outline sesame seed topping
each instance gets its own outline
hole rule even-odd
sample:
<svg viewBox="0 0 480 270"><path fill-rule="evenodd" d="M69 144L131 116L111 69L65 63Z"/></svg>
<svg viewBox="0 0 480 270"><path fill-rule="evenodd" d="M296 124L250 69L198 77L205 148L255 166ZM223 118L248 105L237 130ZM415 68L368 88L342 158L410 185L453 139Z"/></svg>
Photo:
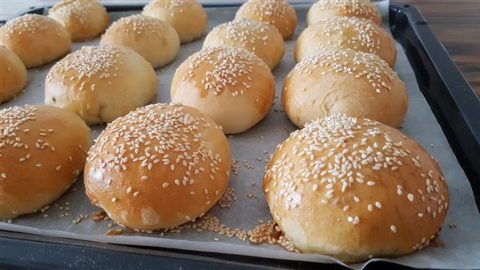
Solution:
<svg viewBox="0 0 480 270"><path fill-rule="evenodd" d="M345 222L354 223L356 216L387 213L397 204L403 203L397 196L417 192L420 186L413 186L412 191L407 179L400 177L384 177L394 168L403 173L405 169L411 170L419 174L423 172L430 179L426 170L414 166L408 162L411 158L419 153L409 148L408 138L394 130L375 121L339 115L333 115L310 122L302 129L294 131L285 141L278 146L267 168L264 179L264 189L278 205L287 211L293 211L297 208L306 207L311 207L311 200L306 201L305 197L317 196L319 203L340 209L350 214L344 218ZM430 196L423 195L426 200L421 202L429 215L438 217L440 213L445 212L445 207L441 207L446 201L445 190L442 185L438 185L439 195L433 188ZM362 196L370 189L381 189L388 197L371 195ZM442 181L438 172L434 170L435 181ZM313 185L317 185L315 189L322 192L312 193ZM433 178L427 182L434 186ZM413 199L412 195L406 195L407 198ZM388 211L378 211L384 208ZM363 193L356 193L361 189ZM390 200L388 196L395 196ZM393 218L392 223L398 221ZM411 214L417 215L417 211Z"/></svg>
<svg viewBox="0 0 480 270"><path fill-rule="evenodd" d="M133 167L143 171L142 173L156 172L170 169L172 164L175 164L174 169L184 170L184 176L168 179L153 179L151 175L141 175L137 181L159 181L158 185L165 189L174 187L191 185L204 179L209 175L224 175L219 166L225 160L202 140L206 130L213 129L222 130L203 117L193 113L190 108L180 105L153 104L138 109L111 122L98 138L94 146L89 150L87 162L99 162L101 167L118 172L123 172ZM133 192L135 185L127 188L127 193Z"/></svg>
<svg viewBox="0 0 480 270"><path fill-rule="evenodd" d="M28 14L13 18L12 20L7 21L7 23L3 26L4 32L7 37L11 37L14 33L17 35L22 35L35 34L42 31L50 30L54 30L49 28L47 22L52 20L50 18L36 14Z"/></svg>
<svg viewBox="0 0 480 270"><path fill-rule="evenodd" d="M236 19L239 19L245 17L249 17L248 13L255 15L260 21L273 25L278 26L277 22L282 22L289 19L288 18L289 13L287 9L291 9L287 1L283 0L264 0L260 1L254 0L249 0L243 5L248 7L243 11L249 12L244 14L238 12ZM283 26L285 29L278 29L287 32L294 31L288 23Z"/></svg>
<svg viewBox="0 0 480 270"><path fill-rule="evenodd" d="M293 69L288 76L292 76L292 74L300 74L309 75L316 71L321 72L321 75L327 75L331 73L339 73L350 74L354 76L358 79L365 79L371 86L372 90L380 93L383 91L390 91L391 87L393 81L403 84L394 70L389 67L387 63L378 56L374 54L350 50L329 50L327 51L322 51L315 55L308 56L302 59Z"/></svg>
<svg viewBox="0 0 480 270"><path fill-rule="evenodd" d="M53 66L47 75L46 80L50 82L57 82L63 85L75 85L75 91L83 91L85 90L94 91L90 84L97 80L90 80L91 77L97 77L104 80L110 80L110 79L118 76L118 66L123 64L121 58L126 53L124 49L117 48L112 46L105 45L100 47L91 47L85 46L78 50L68 55ZM76 81L84 81L80 84L77 84ZM67 76L62 74L70 74Z"/></svg>
<svg viewBox="0 0 480 270"><path fill-rule="evenodd" d="M407 196L408 200L411 202L415 201L414 200L414 195L412 193L408 193Z"/></svg>
<svg viewBox="0 0 480 270"><path fill-rule="evenodd" d="M391 225L390 228L390 229L393 233L397 233L397 229L395 225Z"/></svg>
<svg viewBox="0 0 480 270"><path fill-rule="evenodd" d="M350 38L341 38L334 42L332 39L328 39L328 49L333 47L341 49L346 49L350 48L356 50L373 53L377 53L382 47L381 41L379 37L385 31L380 27L371 23L371 21L366 19L351 17L326 17L328 18L323 18L307 28L301 38L303 37L307 40L316 41L315 37L321 37L346 34L344 35ZM318 52L327 50L326 44L317 41L314 50Z"/></svg>
<svg viewBox="0 0 480 270"><path fill-rule="evenodd" d="M257 52L257 46L267 47L274 36L272 36L272 31L278 35L278 39L283 43L283 38L273 26L258 21L245 18L241 18L216 26L209 35L214 36L223 31L225 34L225 40L221 41L223 45L229 46L240 47L252 52ZM211 42L207 36L204 46L211 46L220 45L216 42Z"/></svg>
<svg viewBox="0 0 480 270"><path fill-rule="evenodd" d="M134 14L134 15L123 17L113 23L107 30L104 35L113 35L119 31L126 33L132 33L138 35L144 35L161 37L165 36L165 22L152 17L139 14Z"/></svg>
<svg viewBox="0 0 480 270"><path fill-rule="evenodd" d="M94 19L91 14L95 14L99 8L104 9L97 1L93 0L84 0L80 1L72 0L68 0L66 1L62 1L54 5L49 11L49 15L57 20L62 23L66 23L71 20L78 21L79 24L88 24L94 22Z"/></svg>
<svg viewBox="0 0 480 270"><path fill-rule="evenodd" d="M376 8L370 1L358 0L322 0L318 1L312 5L312 9L324 10L335 9L341 12L337 15L344 16L350 16L348 17L355 16L361 17L372 18L378 16L378 12Z"/></svg>
<svg viewBox="0 0 480 270"><path fill-rule="evenodd" d="M252 80L255 65L271 72L263 61L252 53L242 49L230 47L219 46L217 47L208 47L189 57L185 63L188 63L188 70L182 79L186 81L198 76L202 77L201 87L210 93L217 96L222 94L226 89L233 96L242 95L252 87L248 82ZM203 74L198 74L200 65L205 66L202 70ZM239 82L244 80L244 84Z"/></svg>

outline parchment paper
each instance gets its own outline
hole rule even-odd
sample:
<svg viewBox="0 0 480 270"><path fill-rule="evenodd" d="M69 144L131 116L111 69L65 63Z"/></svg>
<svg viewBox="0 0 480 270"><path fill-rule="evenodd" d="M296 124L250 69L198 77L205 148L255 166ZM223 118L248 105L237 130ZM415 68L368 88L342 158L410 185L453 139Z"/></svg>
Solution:
<svg viewBox="0 0 480 270"><path fill-rule="evenodd" d="M419 89L412 69L401 47L397 43L398 57L395 69L408 88L410 107L402 131L417 140L438 160L448 182L451 201L450 209L436 247L430 247L410 255L390 260L405 265L424 268L467 269L480 267L480 216L475 205L473 194L467 179L456 159L439 125ZM264 245L255 245L209 232L200 233L192 230L185 230L180 233L167 233L162 236L158 233L148 234L130 232L117 236L105 236L109 222L94 222L90 217L77 224L73 223L80 215L91 214L98 209L92 206L84 194L83 181L81 177L72 188L45 212L23 216L14 220L11 224L0 222L0 229L4 230L102 242L146 246L167 247L181 249L244 255L291 260L299 260L317 262L340 262L329 257L313 254L298 254L286 251L278 246ZM239 161L240 169L239 175L232 174L229 185L236 190L237 201L231 202L231 209L224 209L216 206L209 212L220 218L221 222L229 226L250 229L257 224L259 219L267 220L271 219L261 188L261 184L264 171L264 161L280 142L286 138L295 128L282 111L280 97L282 79L294 66L292 52L295 38L304 28L304 21L307 6L298 6L297 10L299 25L295 37L286 43L286 53L281 64L274 72L277 82L277 97L270 113L263 121L245 133L229 137L233 158ZM43 87L46 74L51 65L29 71L29 84L26 90L16 99L0 106L4 108L15 105L43 103ZM164 69L156 70L160 81L156 102L170 102L169 93L170 80L177 66L190 55L200 49L203 42L199 41L181 46L181 53L174 62ZM209 18L209 29L216 25L233 19L236 8L208 8ZM383 14L387 14L388 1L381 1L379 4ZM111 13L112 21L132 13ZM92 42L74 44L74 50L86 45L98 44L97 40ZM93 130L93 137L97 136L104 126L95 126ZM362 269L366 264L348 265L354 269ZM244 159L250 164L249 169L244 166ZM247 199L247 194L253 195L258 198ZM71 216L62 216L69 212Z"/></svg>

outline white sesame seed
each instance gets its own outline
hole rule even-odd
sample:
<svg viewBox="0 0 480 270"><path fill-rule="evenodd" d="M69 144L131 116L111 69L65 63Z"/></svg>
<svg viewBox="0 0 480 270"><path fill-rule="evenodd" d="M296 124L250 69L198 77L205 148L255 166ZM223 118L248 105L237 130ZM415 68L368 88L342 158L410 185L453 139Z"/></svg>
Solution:
<svg viewBox="0 0 480 270"><path fill-rule="evenodd" d="M390 230L394 233L398 232L397 231L397 229L395 225L391 225L390 228Z"/></svg>

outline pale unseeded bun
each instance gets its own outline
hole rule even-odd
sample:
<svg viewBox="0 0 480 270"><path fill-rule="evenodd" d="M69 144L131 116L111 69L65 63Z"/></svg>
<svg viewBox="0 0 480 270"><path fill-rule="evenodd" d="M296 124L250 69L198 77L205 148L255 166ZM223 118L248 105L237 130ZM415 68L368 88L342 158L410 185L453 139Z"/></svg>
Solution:
<svg viewBox="0 0 480 270"><path fill-rule="evenodd" d="M174 60L180 48L180 40L177 33L174 28L167 23L152 17L138 14L127 17L124 17L114 23L110 26L102 37L100 44L103 45L122 46L131 48L144 57L155 68L163 66Z"/></svg>
<svg viewBox="0 0 480 270"><path fill-rule="evenodd" d="M331 114L339 113L362 118L369 118L397 128L402 123L408 108L408 98L404 84L386 62L374 54L358 52L350 50L340 51L325 51L316 55L307 57L297 64L285 79L283 87L282 100L284 108L291 121L299 127L303 127L309 121L327 116Z"/></svg>
<svg viewBox="0 0 480 270"><path fill-rule="evenodd" d="M207 36L203 44L203 48L209 47L222 46L234 47L244 49L253 53L262 60L273 70L281 60L284 54L285 48L282 36L274 26L254 20L246 19L240 19L222 24L214 28Z"/></svg>
<svg viewBox="0 0 480 270"><path fill-rule="evenodd" d="M295 60L298 61L307 56L314 55L323 50L351 49L369 53L374 53L387 62L390 66L394 66L396 59L396 51L395 44L391 36L384 29L368 20L350 17L329 17L306 28L297 39L294 51Z"/></svg>
<svg viewBox="0 0 480 270"><path fill-rule="evenodd" d="M37 67L48 63L67 54L70 50L71 43L69 34L65 28L58 22L48 17L34 14L28 14L12 19L0 28L0 44L13 51L23 62L27 68Z"/></svg>
<svg viewBox="0 0 480 270"><path fill-rule="evenodd" d="M311 6L307 14L306 20L308 25L316 24L319 21L331 16L356 17L370 20L377 25L381 25L382 21L381 15L374 4L369 0L319 0Z"/></svg>
<svg viewBox="0 0 480 270"><path fill-rule="evenodd" d="M166 22L170 24L175 29L179 36L182 43L187 43L202 37L206 30L208 25L208 16L202 5L195 0L153 0L143 8L143 15L151 16Z"/></svg>
<svg viewBox="0 0 480 270"><path fill-rule="evenodd" d="M179 66L174 75L171 86L171 99L173 103L179 103L196 108L212 118L216 123L222 126L225 133L230 134L239 133L248 129L264 118L268 112L273 102L275 89L275 83L274 78L266 64L252 53L239 48L221 47L209 47L192 55Z"/></svg>
<svg viewBox="0 0 480 270"><path fill-rule="evenodd" d="M150 64L144 58L134 51L123 47L102 46L100 47L85 47L70 54L53 66L47 75L45 83L45 103L66 109L76 113L85 120L87 124L107 123L133 110L150 102L156 96L157 78L155 72Z"/></svg>
<svg viewBox="0 0 480 270"><path fill-rule="evenodd" d="M273 217L285 234L300 251L330 255L350 263L363 261L373 257L395 257L410 253L427 246L440 230L448 209L449 197L446 182L436 161L419 145L413 140L406 137L399 131L375 121L336 115L311 122L303 129L293 132L288 139L278 146L269 165L264 178L264 188L266 199Z"/></svg>
<svg viewBox="0 0 480 270"><path fill-rule="evenodd" d="M113 220L130 228L141 230L151 230L174 227L193 220L205 214L222 196L227 186L231 159L228 141L221 130L212 119L193 108L178 105L154 104L139 109L123 117L119 118L107 126L89 152L85 169L85 184L87 195L94 204L104 209Z"/></svg>
<svg viewBox="0 0 480 270"><path fill-rule="evenodd" d="M92 39L103 33L108 26L109 22L109 17L105 8L105 7L95 0L63 0L52 7L49 11L49 16L63 25L70 34L72 41L82 41Z"/></svg>
<svg viewBox="0 0 480 270"><path fill-rule="evenodd" d="M3 46L0 46L0 72L1 76L0 83L0 103L7 101L14 97L22 90L23 90L27 83L27 71L24 64L18 56L14 53L8 49Z"/></svg>
<svg viewBox="0 0 480 270"><path fill-rule="evenodd" d="M0 218L12 218L22 214L31 213L52 202L62 195L76 180L84 166L87 152L91 144L90 131L81 118L70 112L50 106L27 106L21 107L12 107L0 111L0 172Z"/></svg>
<svg viewBox="0 0 480 270"><path fill-rule="evenodd" d="M297 18L295 10L284 0L248 0L238 10L235 17L237 19L244 18L256 20L275 26L282 35L285 40L291 37L295 31L297 24Z"/></svg>

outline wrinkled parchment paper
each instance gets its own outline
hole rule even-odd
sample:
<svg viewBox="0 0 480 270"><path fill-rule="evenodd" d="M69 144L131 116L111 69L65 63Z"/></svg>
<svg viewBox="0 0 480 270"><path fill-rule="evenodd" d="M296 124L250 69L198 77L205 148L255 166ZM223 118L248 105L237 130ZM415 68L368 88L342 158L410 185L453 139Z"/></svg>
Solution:
<svg viewBox="0 0 480 270"><path fill-rule="evenodd" d="M408 88L410 108L402 131L414 138L438 160L448 182L451 201L450 209L436 247L429 247L419 252L390 261L414 267L427 268L460 269L480 268L480 216L476 208L472 191L464 172L459 165L439 125L417 85L413 71L401 47L397 43L398 57L395 69ZM81 215L90 215L99 208L92 207L84 193L83 182L81 178L72 188L45 212L23 216L14 220L11 224L0 222L0 229L4 230L101 242L146 246L167 247L180 249L295 260L318 262L342 263L326 256L311 254L300 254L289 252L278 246L272 246L267 244L255 245L209 232L200 233L193 230L184 230L180 233L150 234L127 232L122 235L114 236L105 236L109 222L96 222L89 218L73 224ZM230 203L231 209L214 207L210 214L219 217L222 223L235 228L252 229L261 220L271 219L261 188L261 184L264 170L264 161L280 142L286 138L295 128L282 111L280 99L276 97L274 106L266 119L245 133L229 137L233 158L239 161L240 174L231 176L230 185L236 192L237 200ZM4 108L15 105L43 103L43 87L46 74L51 65L29 71L29 86L17 99L0 106ZM201 48L202 40L182 46L176 61L165 68L157 70L159 81L157 102L170 102L169 93L170 80L177 66L189 56ZM290 40L286 44L286 53L281 64L274 72L277 82L277 97L280 97L282 79L294 66L292 53L294 41ZM209 20L209 29L216 25L233 19L236 8L208 8ZM304 28L304 20L308 6L296 6L299 24L294 40ZM383 14L387 14L388 1L381 1L377 3ZM133 12L111 13L112 21ZM74 44L74 50L82 46L99 44L97 40L91 42ZM97 137L104 126L93 127L93 137ZM362 269L366 264L348 265L354 269ZM247 168L243 162L248 161Z"/></svg>

